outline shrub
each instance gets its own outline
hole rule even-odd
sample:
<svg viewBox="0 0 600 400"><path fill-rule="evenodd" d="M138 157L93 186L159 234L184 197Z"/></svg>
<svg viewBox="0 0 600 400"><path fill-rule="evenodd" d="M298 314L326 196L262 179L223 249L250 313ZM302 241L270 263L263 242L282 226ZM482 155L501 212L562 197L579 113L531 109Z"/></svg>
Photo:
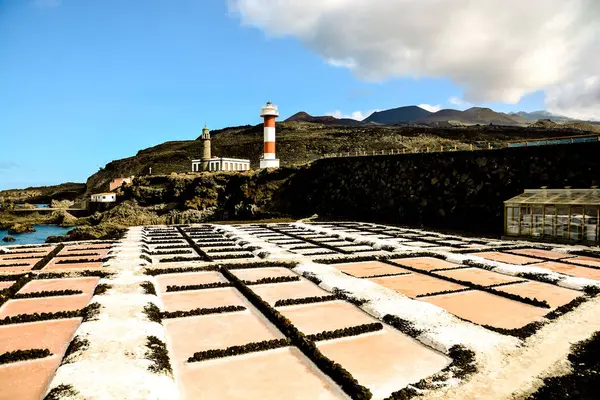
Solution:
<svg viewBox="0 0 600 400"><path fill-rule="evenodd" d="M151 322L156 322L162 324L162 317L160 309L153 303L149 303L144 307L143 311Z"/></svg>
<svg viewBox="0 0 600 400"><path fill-rule="evenodd" d="M556 284L561 280L557 278L553 278L546 274L532 273L519 273L515 276L523 278L537 281L550 284Z"/></svg>
<svg viewBox="0 0 600 400"><path fill-rule="evenodd" d="M80 316L82 317L83 321L83 322L96 320L99 314L102 307L99 303L92 303L80 310Z"/></svg>
<svg viewBox="0 0 600 400"><path fill-rule="evenodd" d="M39 273L36 277L36 279L54 279L68 277L96 277L105 278L113 276L115 274L109 272L94 270L83 270L79 271L59 272L45 272Z"/></svg>
<svg viewBox="0 0 600 400"><path fill-rule="evenodd" d="M332 254L330 255L336 254L331 252L325 251L317 251L319 252L305 253L300 254L303 256L312 256L327 255Z"/></svg>
<svg viewBox="0 0 600 400"><path fill-rule="evenodd" d="M471 374L477 372L477 368L475 362L475 353L471 350L461 345L454 345L449 350L449 355L452 359L452 362L442 370L443 372L447 371L451 371L455 378L462 379Z"/></svg>
<svg viewBox="0 0 600 400"><path fill-rule="evenodd" d="M559 307L545 315L545 318L552 320L556 319L565 314L575 309L584 303L588 301L588 297L584 296L579 296L570 302L566 304Z"/></svg>
<svg viewBox="0 0 600 400"><path fill-rule="evenodd" d="M353 296L350 293L336 287L332 291L335 296L339 299L346 301L359 307L369 301L365 299L360 299Z"/></svg>
<svg viewBox="0 0 600 400"><path fill-rule="evenodd" d="M234 248L226 247L228 248L224 248L212 249L208 250L208 253L212 255L212 253L233 253L246 252L250 250L242 248L238 248L232 249Z"/></svg>
<svg viewBox="0 0 600 400"><path fill-rule="evenodd" d="M254 255L251 253L244 252L246 253L236 254L230 254L222 255L220 254L211 256L213 260L226 260L231 259L250 258L254 258Z"/></svg>
<svg viewBox="0 0 600 400"><path fill-rule="evenodd" d="M148 281L145 281L140 284L140 285L144 291L144 294L153 295L157 295L154 284L152 282Z"/></svg>
<svg viewBox="0 0 600 400"><path fill-rule="evenodd" d="M74 253L72 254L67 254L59 256L58 256L59 258L66 257L71 257L84 256L82 257L91 256L99 256L102 254L98 253Z"/></svg>
<svg viewBox="0 0 600 400"><path fill-rule="evenodd" d="M205 261L200 257L170 257L172 258L168 258L160 259L159 261L160 263L175 262L182 262L201 261Z"/></svg>
<svg viewBox="0 0 600 400"><path fill-rule="evenodd" d="M155 336L148 336L146 344L149 350L146 354L146 357L154 363L149 366L149 371L157 373L163 373L172 374L172 369L167 349L166 344Z"/></svg>
<svg viewBox="0 0 600 400"><path fill-rule="evenodd" d="M600 294L600 287L598 286L591 285L589 286L585 286L583 289L586 294L593 296Z"/></svg>
<svg viewBox="0 0 600 400"><path fill-rule="evenodd" d="M15 299L32 298L47 297L58 296L75 295L84 293L80 290L74 290L69 289L65 290L45 291L36 292L24 293L17 293L12 297Z"/></svg>
<svg viewBox="0 0 600 400"><path fill-rule="evenodd" d="M152 259L149 257L143 254L139 256L141 257L140 258L150 263L153 263Z"/></svg>
<svg viewBox="0 0 600 400"><path fill-rule="evenodd" d="M20 314L13 316L6 317L0 321L0 325L7 325L11 324L33 322L60 319L64 319L82 317L84 322L90 320L96 316L99 312L100 306L98 303L93 303L80 310L52 312L46 313Z"/></svg>
<svg viewBox="0 0 600 400"><path fill-rule="evenodd" d="M78 392L70 385L61 384L50 390L48 394L45 396L44 400L63 400L69 397L73 397L78 395Z"/></svg>
<svg viewBox="0 0 600 400"><path fill-rule="evenodd" d="M423 330L416 329L411 322L389 314L386 314L382 319L385 323L392 326L399 331L413 338L416 338L424 332Z"/></svg>
<svg viewBox="0 0 600 400"><path fill-rule="evenodd" d="M104 262L108 260L108 258L105 258L101 259L60 259L60 260L55 263L57 264L78 264L87 263Z"/></svg>
<svg viewBox="0 0 600 400"><path fill-rule="evenodd" d="M313 245L300 245L302 246L298 246L289 248L289 250L296 250L311 249L315 249L319 248L319 246Z"/></svg>
<svg viewBox="0 0 600 400"><path fill-rule="evenodd" d="M416 298L420 298L424 297L441 295L457 293L474 290L470 288L462 288L464 289L449 290L434 292L432 292L424 294L417 295Z"/></svg>
<svg viewBox="0 0 600 400"><path fill-rule="evenodd" d="M187 362L195 362L224 357L233 356L254 352L270 350L292 345L289 339L285 338L286 339L281 339L267 340L259 342L254 342L239 346L233 346L223 349L208 350L194 353L192 357L188 358Z"/></svg>
<svg viewBox="0 0 600 400"><path fill-rule="evenodd" d="M304 272L303 275L303 277L317 285L320 285L322 281L318 278L317 278L315 274L310 272Z"/></svg>
<svg viewBox="0 0 600 400"><path fill-rule="evenodd" d="M246 310L246 307L241 306L230 305L232 306L224 306L212 308L197 308L192 310L186 311L162 312L160 316L164 319L177 318L184 317L205 315L225 313L233 312L237 312Z"/></svg>
<svg viewBox="0 0 600 400"><path fill-rule="evenodd" d="M61 364L69 364L68 358L73 354L79 351L86 350L89 346L89 340L81 338L80 336L75 336L70 343L66 351Z"/></svg>
<svg viewBox="0 0 600 400"><path fill-rule="evenodd" d="M31 259L38 258L41 256L35 255L31 256L27 256L15 257L6 257L2 259L4 260L18 260Z"/></svg>
<svg viewBox="0 0 600 400"><path fill-rule="evenodd" d="M345 337L358 335L370 332L378 331L383 329L383 324L376 322L378 323L373 323L344 328L331 331L326 331L316 334L308 335L306 339L314 341L328 340Z"/></svg>
<svg viewBox="0 0 600 400"><path fill-rule="evenodd" d="M285 299L279 300L275 303L275 307L295 305L302 304L306 304L331 301L337 300L339 296L333 295L329 295L327 296L318 296L302 298L290 299Z"/></svg>
<svg viewBox="0 0 600 400"><path fill-rule="evenodd" d="M171 274L193 272L215 271L219 271L219 268L217 266L207 265L209 266L197 267L186 267L164 268L159 268L145 269L144 273L145 275L154 276L166 274Z"/></svg>
<svg viewBox="0 0 600 400"><path fill-rule="evenodd" d="M29 266L31 264L27 263L14 263L10 264L4 264L0 265L0 268L15 267Z"/></svg>
<svg viewBox="0 0 600 400"><path fill-rule="evenodd" d="M360 278L363 279L367 279L384 277L397 276L409 275L413 273L410 272L404 272L400 273L397 273L381 274L364 277Z"/></svg>
<svg viewBox="0 0 600 400"><path fill-rule="evenodd" d="M188 254L192 253L192 252L191 248L190 250L179 250L159 251L155 251L150 253L150 255L158 256L171 255L184 254Z"/></svg>
<svg viewBox="0 0 600 400"><path fill-rule="evenodd" d="M535 321L520 328L508 329L503 328L499 328L488 325L480 325L487 329L501 334L516 337L520 339L526 339L536 333L539 329L545 325L545 323L541 321ZM467 322L472 322L471 320Z"/></svg>
<svg viewBox="0 0 600 400"><path fill-rule="evenodd" d="M349 263L352 262L374 261L379 258L375 256L353 256L351 257L336 258L328 259L317 259L313 260L314 263L327 264Z"/></svg>
<svg viewBox="0 0 600 400"><path fill-rule="evenodd" d="M214 282L210 283L190 285L181 285L183 286L175 285L171 285L167 286L166 292L172 292L192 290L197 290L217 288L228 287L233 285L229 282Z"/></svg>
<svg viewBox="0 0 600 400"><path fill-rule="evenodd" d="M112 288L112 285L111 285L103 283L97 285L94 291L94 295L102 295L106 293L108 289Z"/></svg>
<svg viewBox="0 0 600 400"><path fill-rule="evenodd" d="M0 355L0 365L3 364L21 361L42 358L50 356L51 352L47 349L32 349L28 350L19 350L11 351L1 354Z"/></svg>
<svg viewBox="0 0 600 400"><path fill-rule="evenodd" d="M301 277L297 276L280 276L278 277L267 277L254 281L242 281L247 285L253 285L266 284L279 283L299 281Z"/></svg>
<svg viewBox="0 0 600 400"><path fill-rule="evenodd" d="M187 245L175 245L173 246L159 246L155 247L155 250L164 250L181 249L187 249L190 247Z"/></svg>
<svg viewBox="0 0 600 400"><path fill-rule="evenodd" d="M67 249L67 252L76 251L87 251L94 250L92 251L103 250L109 250L113 247L111 246L107 246L109 247L92 247L77 249Z"/></svg>

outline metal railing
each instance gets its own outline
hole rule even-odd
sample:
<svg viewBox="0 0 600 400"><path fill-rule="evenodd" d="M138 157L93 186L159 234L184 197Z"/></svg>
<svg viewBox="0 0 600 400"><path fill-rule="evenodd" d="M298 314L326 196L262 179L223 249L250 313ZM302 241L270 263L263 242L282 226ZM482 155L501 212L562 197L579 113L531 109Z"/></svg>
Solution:
<svg viewBox="0 0 600 400"><path fill-rule="evenodd" d="M366 150L358 150L350 152L340 152L324 154L322 158L330 158L351 157L366 156L389 155L428 153L451 152L464 151L489 150L501 148L501 145L482 142L477 142L477 143L465 145L465 144L446 146L432 146L410 147L405 147L400 149Z"/></svg>

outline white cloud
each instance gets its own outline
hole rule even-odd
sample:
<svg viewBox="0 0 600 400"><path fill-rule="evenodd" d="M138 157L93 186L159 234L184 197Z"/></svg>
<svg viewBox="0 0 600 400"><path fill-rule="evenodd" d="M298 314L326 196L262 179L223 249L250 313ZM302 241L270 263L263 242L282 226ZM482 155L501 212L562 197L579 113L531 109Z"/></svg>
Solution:
<svg viewBox="0 0 600 400"><path fill-rule="evenodd" d="M459 108L465 109L469 108L473 106L473 104L466 101L458 97L454 96L448 99L448 103Z"/></svg>
<svg viewBox="0 0 600 400"><path fill-rule="evenodd" d="M448 78L464 90L464 101L472 103L502 102L515 104L526 94L541 90L547 91L547 108L562 110L565 114L582 113L600 116L600 98L592 87L586 94L577 92L586 80L597 75L600 67L600 0L305 0L228 0L229 10L240 18L243 24L256 27L274 37L295 36L330 64L349 69L357 76L367 81L381 81L396 77L425 77Z"/></svg>
<svg viewBox="0 0 600 400"><path fill-rule="evenodd" d="M62 2L62 0L34 0L31 4L36 7L41 8L54 8L60 6Z"/></svg>
<svg viewBox="0 0 600 400"><path fill-rule="evenodd" d="M339 119L344 118L348 118L353 119L359 121L361 121L367 118L373 113L381 110L378 109L376 110L372 110L365 112L359 111L355 111L350 114L345 114L338 110L325 113L326 116L332 116Z"/></svg>
<svg viewBox="0 0 600 400"><path fill-rule="evenodd" d="M420 104L417 106L425 110L429 111L433 113L441 110L441 105Z"/></svg>

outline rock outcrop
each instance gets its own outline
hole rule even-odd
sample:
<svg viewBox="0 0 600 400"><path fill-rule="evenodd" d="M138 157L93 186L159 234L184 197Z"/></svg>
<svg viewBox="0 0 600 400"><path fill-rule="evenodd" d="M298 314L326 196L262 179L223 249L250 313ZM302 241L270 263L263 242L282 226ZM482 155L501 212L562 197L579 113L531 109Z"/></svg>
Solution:
<svg viewBox="0 0 600 400"><path fill-rule="evenodd" d="M29 224L15 223L8 229L8 233L12 235L13 234L18 234L35 232L36 231L33 227L33 226Z"/></svg>

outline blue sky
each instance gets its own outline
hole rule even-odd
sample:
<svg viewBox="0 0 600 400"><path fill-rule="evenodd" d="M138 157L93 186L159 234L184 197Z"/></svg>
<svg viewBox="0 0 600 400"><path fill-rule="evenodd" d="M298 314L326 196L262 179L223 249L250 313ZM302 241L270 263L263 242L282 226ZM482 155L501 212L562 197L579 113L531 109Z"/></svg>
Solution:
<svg viewBox="0 0 600 400"><path fill-rule="evenodd" d="M451 104L450 98L462 98L462 89L445 79L392 79L378 83L363 82L346 69L332 66L293 37L270 38L260 30L242 25L237 17L229 14L226 2L219 0L0 0L0 189L55 184L67 181L84 182L87 177L112 160L132 156L141 149L167 141L193 139L199 136L205 121L211 129L239 125L260 123L259 109L269 99L279 106L283 119L301 110L317 116L338 111L344 115L412 104L438 105L442 108L465 108ZM480 105L503 111L544 109L544 94L537 92L525 97L516 105L496 103Z"/></svg>

